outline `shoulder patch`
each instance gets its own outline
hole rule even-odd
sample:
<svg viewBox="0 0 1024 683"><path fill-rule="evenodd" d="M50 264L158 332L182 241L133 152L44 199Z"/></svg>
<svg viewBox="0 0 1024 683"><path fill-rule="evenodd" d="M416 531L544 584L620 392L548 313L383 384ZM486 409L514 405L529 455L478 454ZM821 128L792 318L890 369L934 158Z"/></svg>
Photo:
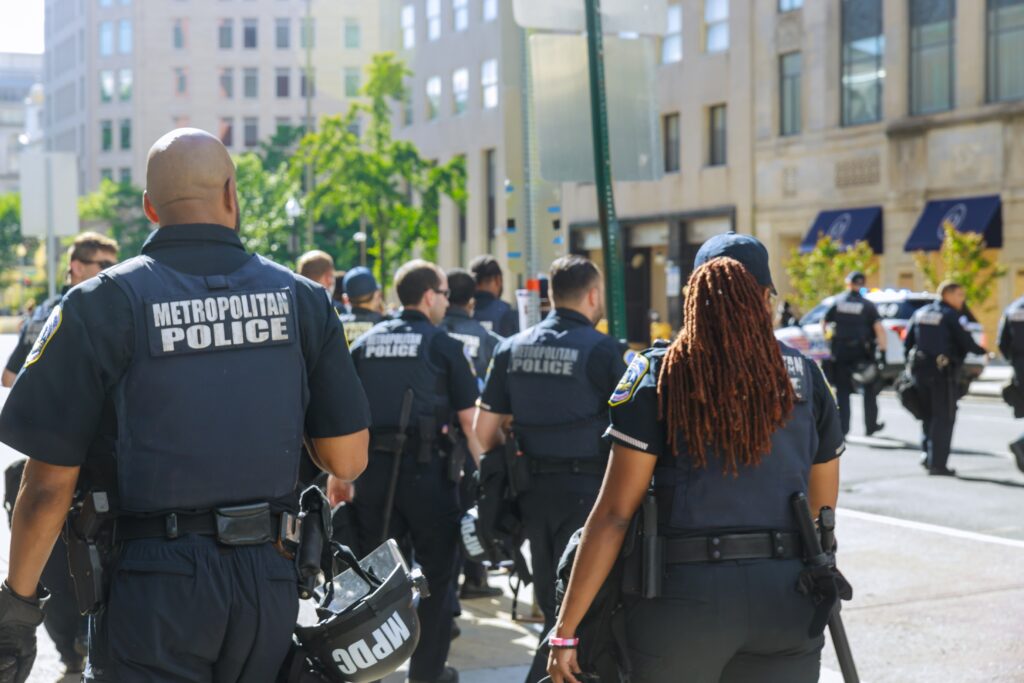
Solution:
<svg viewBox="0 0 1024 683"><path fill-rule="evenodd" d="M33 346L24 363L25 368L40 360L48 344L60 327L62 320L62 306L58 303L52 310L35 341Z"/></svg>
<svg viewBox="0 0 1024 683"><path fill-rule="evenodd" d="M621 405L631 400L644 376L648 373L650 366L650 361L643 353L637 353L633 357L626 371L609 400L609 406L613 407Z"/></svg>

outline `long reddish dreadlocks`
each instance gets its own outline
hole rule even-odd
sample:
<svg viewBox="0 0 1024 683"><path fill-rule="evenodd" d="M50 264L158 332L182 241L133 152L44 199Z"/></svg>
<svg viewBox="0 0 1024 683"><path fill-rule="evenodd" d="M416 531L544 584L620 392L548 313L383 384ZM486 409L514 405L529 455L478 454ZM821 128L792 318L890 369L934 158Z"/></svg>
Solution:
<svg viewBox="0 0 1024 683"><path fill-rule="evenodd" d="M757 465L770 450L772 433L784 425L794 406L795 394L773 333L771 317L764 299L764 290L740 262L723 256L703 264L689 278L684 327L668 349L658 376L659 419L666 419L670 445L677 454L680 434L685 436L688 453L697 467L706 468L708 452L718 452L723 462L723 473L738 475L739 465Z"/></svg>

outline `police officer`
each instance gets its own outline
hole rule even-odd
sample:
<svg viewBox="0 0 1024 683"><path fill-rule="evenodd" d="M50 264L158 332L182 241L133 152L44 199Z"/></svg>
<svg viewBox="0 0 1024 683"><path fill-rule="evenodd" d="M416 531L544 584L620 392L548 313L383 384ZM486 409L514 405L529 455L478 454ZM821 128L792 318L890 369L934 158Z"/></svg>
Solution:
<svg viewBox="0 0 1024 683"><path fill-rule="evenodd" d="M503 442L502 428L510 418L519 449L527 456L531 480L529 489L519 500L530 548L536 598L545 618L545 634L555 623L554 587L558 560L573 533L582 526L595 501L607 463L608 446L601 438L608 423L608 398L625 369L619 344L593 328L604 314L601 274L592 262L578 255L555 259L550 270L550 290L555 309L543 322L503 342L496 352L481 400L476 429L485 452ZM527 680L531 683L544 677L546 654L540 650Z"/></svg>
<svg viewBox="0 0 1024 683"><path fill-rule="evenodd" d="M467 356L472 360L481 388L496 347L502 341L502 337L484 327L473 315L475 282L472 276L464 269L457 268L447 271L448 285L451 292L448 309L441 326L454 338L463 343Z"/></svg>
<svg viewBox="0 0 1024 683"><path fill-rule="evenodd" d="M344 296L350 310L341 316L347 340L350 346L360 336L385 319L383 301L379 285L370 270L365 267L356 267L347 272L343 281Z"/></svg>
<svg viewBox="0 0 1024 683"><path fill-rule="evenodd" d="M576 629L620 552L629 522L653 480L665 566L652 569L662 579L661 595L647 600L633 595L626 603L626 634L634 683L674 683L678 681L817 681L823 635L808 636L816 603L796 590L802 567L790 499L795 492L808 492L813 507L835 504L838 493L838 457L845 449L837 411L823 377L814 362L775 340L772 329L771 280L767 250L752 237L729 233L714 237L699 249L689 284L684 327L676 339L637 355L610 398L611 424L606 434L614 445L605 484L587 523L578 549L573 573L559 616L549 667L554 683L577 682Z"/></svg>
<svg viewBox="0 0 1024 683"><path fill-rule="evenodd" d="M1011 364L1014 370L1013 382L1016 386L1017 392L1021 393L1021 387L1024 383L1024 297L1021 297L1007 307L1000 321L998 333L998 346L1001 353ZM1010 450L1014 455L1019 470L1024 471L1024 436L1010 444ZM1015 414L1020 415L1019 411Z"/></svg>
<svg viewBox="0 0 1024 683"><path fill-rule="evenodd" d="M311 250L301 255L297 262L297 273L315 282L323 287L336 312L340 316L347 312L343 305L335 299L334 295L336 282L336 277L333 258L325 252L320 250Z"/></svg>
<svg viewBox="0 0 1024 683"><path fill-rule="evenodd" d="M847 291L837 296L821 321L826 340L831 333L831 355L834 371L834 380L844 436L849 432L851 415L850 397L855 389L853 375L864 364L875 362L876 351L886 352L886 334L880 322L880 316L874 304L863 297L861 291L867 281L863 272L853 271L846 277ZM864 401L865 432L869 436L883 429L884 423L878 422L878 407L877 402L878 382L861 387Z"/></svg>
<svg viewBox="0 0 1024 683"><path fill-rule="evenodd" d="M141 254L72 289L54 309L0 415L0 440L30 457L13 520L10 570L0 592L0 671L16 670L20 682L32 664L40 605L39 575L67 515L80 472L91 488L108 492L118 514L109 595L91 622L86 681L273 681L288 651L298 611L296 564L277 549L282 514L293 508L301 442L306 434L318 464L341 479L353 480L365 466L369 415L338 321L320 288L263 258L247 253L238 237L240 218L233 163L219 139L188 127L165 134L149 151L144 210L159 227L148 239ZM112 468L109 480L99 473Z"/></svg>
<svg viewBox="0 0 1024 683"><path fill-rule="evenodd" d="M353 503L360 549L367 553L387 537L401 539L409 535L415 556L429 583L431 595L420 602L418 611L422 627L421 637L409 667L409 682L457 682L458 671L446 665L452 631L453 581L458 549L458 526L460 515L456 485L443 450L448 423L455 418L469 437L469 448L476 460L480 451L472 431L472 420L478 392L473 368L464 354L462 345L438 327L448 307L447 277L435 264L416 259L401 266L395 276L395 288L403 309L398 318L381 322L356 340L351 349L356 368L368 396L372 418L371 457L365 473L356 482L358 492Z"/></svg>
<svg viewBox="0 0 1024 683"><path fill-rule="evenodd" d="M488 329L503 337L508 337L519 331L518 316L509 304L501 299L503 291L503 275L500 265L492 255L483 255L474 259L469 266L476 282L474 318L479 321Z"/></svg>
<svg viewBox="0 0 1024 683"><path fill-rule="evenodd" d="M79 613L68 568L67 551L63 539L58 538L42 574L42 583L51 594L43 623L57 650L67 673L81 673L85 660L88 621ZM16 346L3 373L3 386L11 387L52 310L68 290L117 263L118 245L115 240L93 232L86 232L77 236L67 253L69 262L66 286L58 297L48 300L35 308L31 317L23 326ZM16 501L17 489L6 491L6 499ZM24 468L25 460L19 460L16 466Z"/></svg>
<svg viewBox="0 0 1024 683"><path fill-rule="evenodd" d="M962 285L946 280L938 289L939 300L918 309L911 319L904 342L911 373L926 398L923 406L926 416L923 423L925 455L921 462L931 475L954 476L956 471L947 467L959 396L960 374L967 353L986 354L986 350L976 343L961 321L966 295Z"/></svg>

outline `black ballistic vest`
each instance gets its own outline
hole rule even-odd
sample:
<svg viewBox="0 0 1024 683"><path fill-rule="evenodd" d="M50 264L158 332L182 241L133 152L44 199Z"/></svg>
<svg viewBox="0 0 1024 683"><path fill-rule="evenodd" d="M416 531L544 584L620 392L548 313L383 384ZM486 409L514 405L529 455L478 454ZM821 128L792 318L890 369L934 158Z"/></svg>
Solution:
<svg viewBox="0 0 1024 683"><path fill-rule="evenodd" d="M132 362L116 389L118 487L122 509L135 513L182 509L200 510L227 504L275 500L293 492L296 482L308 395L305 366L299 341L294 277L288 270L255 255L242 267L229 275L197 276L178 272L146 256L138 256L104 273L122 289L131 302L136 333Z"/></svg>
<svg viewBox="0 0 1024 683"><path fill-rule="evenodd" d="M1012 357L1010 360L1019 365L1024 359L1024 297L1012 303L1006 310L1006 325L1009 326L1012 333Z"/></svg>
<svg viewBox="0 0 1024 683"><path fill-rule="evenodd" d="M959 315L955 310L941 302L933 302L921 308L914 314L915 334L915 347L933 359L940 355L945 355L955 362L962 362L963 358L955 344L949 326L950 320L959 325ZM934 365L928 364L929 368Z"/></svg>
<svg viewBox="0 0 1024 683"><path fill-rule="evenodd" d="M370 330L376 324L386 319L385 316L375 311L359 308L357 308L348 313L339 314L339 319L342 323L348 345L351 347L355 340Z"/></svg>
<svg viewBox="0 0 1024 683"><path fill-rule="evenodd" d="M868 324L868 313L872 304L863 298L859 292L847 292L837 296L834 303L835 309L833 316L835 327L832 342L833 354L837 356L837 360L850 360L868 356L866 346L874 337L872 326Z"/></svg>
<svg viewBox="0 0 1024 683"><path fill-rule="evenodd" d="M449 335L462 343L468 356L473 364L477 377L481 381L485 379L486 375L497 341L480 322L467 316L454 315L449 313L442 322L442 327L447 331Z"/></svg>

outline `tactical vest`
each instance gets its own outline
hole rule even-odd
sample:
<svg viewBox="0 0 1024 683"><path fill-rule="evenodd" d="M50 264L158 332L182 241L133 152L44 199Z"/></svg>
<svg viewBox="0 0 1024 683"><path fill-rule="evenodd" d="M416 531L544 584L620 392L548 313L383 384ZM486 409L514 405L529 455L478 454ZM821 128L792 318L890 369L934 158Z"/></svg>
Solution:
<svg viewBox="0 0 1024 683"><path fill-rule="evenodd" d="M462 343L473 365L479 380L484 380L496 345L495 337L490 335L480 322L468 317L449 315L442 322L442 328L446 330L449 335Z"/></svg>
<svg viewBox="0 0 1024 683"><path fill-rule="evenodd" d="M1006 314L1007 319L1006 324L1009 325L1012 332L1012 348L1013 356L1012 360L1018 363L1024 359L1024 298L1015 302L1007 309Z"/></svg>
<svg viewBox="0 0 1024 683"><path fill-rule="evenodd" d="M363 309L355 309L351 312L338 315L342 324L349 347L354 343L354 341L371 329L378 323L386 319L383 315L374 311Z"/></svg>
<svg viewBox="0 0 1024 683"><path fill-rule="evenodd" d="M287 270L255 255L242 267L229 275L196 276L178 272L146 256L138 256L102 274L117 284L131 301L136 339L131 364L114 392L118 429L116 453L121 508L128 511L200 510L233 503L272 501L292 492L296 484L308 394L305 365L300 345L294 276Z"/></svg>
<svg viewBox="0 0 1024 683"><path fill-rule="evenodd" d="M939 302L934 302L921 308L914 314L915 338L915 347L934 359L940 355L955 356L955 350L947 324L947 318L951 315L957 315L955 311Z"/></svg>
<svg viewBox="0 0 1024 683"><path fill-rule="evenodd" d="M447 422L451 412L447 389L447 372L431 360L429 351L435 336L445 332L425 320L406 320L400 318L381 322L360 339L354 352L357 370L369 402L374 432L395 431L400 425L403 396L408 388L413 388L414 396L408 431L414 427L418 418L435 418L439 427Z"/></svg>
<svg viewBox="0 0 1024 683"><path fill-rule="evenodd" d="M792 493L808 491L809 473L820 442L813 410L813 379L811 373L819 371L799 352L780 344L785 365L797 395L793 411L785 425L773 434L771 449L758 466L740 467L738 476L723 475L722 460L718 455L708 454L706 468L696 468L687 453L685 438L679 435L680 453L661 455L656 465L654 481L660 525L667 536L696 535L711 529L756 530L793 530L796 524L789 507ZM652 366L651 373L659 371Z"/></svg>
<svg viewBox="0 0 1024 683"><path fill-rule="evenodd" d="M521 450L530 457L550 459L594 459L606 457L608 447L601 437L608 425L608 396L601 394L587 376L587 366L592 349L605 337L591 327L580 324L561 329L557 317L548 319L516 336L511 348L508 369L508 384L515 430Z"/></svg>
<svg viewBox="0 0 1024 683"><path fill-rule="evenodd" d="M31 314L24 324L24 333L23 338L25 347L31 349L39 335L42 331L53 309L62 299L62 295L57 295L46 300L34 308Z"/></svg>
<svg viewBox="0 0 1024 683"><path fill-rule="evenodd" d="M831 345L834 357L841 361L859 359L868 355L866 344L873 339L871 327L867 324L867 314L872 304L864 299L859 293L846 292L837 296L834 303L835 309L833 315L835 326Z"/></svg>

